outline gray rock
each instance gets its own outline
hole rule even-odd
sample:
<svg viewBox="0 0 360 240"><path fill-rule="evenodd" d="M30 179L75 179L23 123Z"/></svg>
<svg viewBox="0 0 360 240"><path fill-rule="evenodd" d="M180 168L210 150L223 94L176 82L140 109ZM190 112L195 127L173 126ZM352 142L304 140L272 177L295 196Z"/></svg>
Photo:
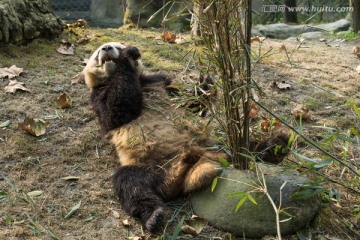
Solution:
<svg viewBox="0 0 360 240"><path fill-rule="evenodd" d="M322 32L320 31L334 32L343 31L349 29L350 25L349 21L345 19L342 19L338 21L331 23L316 25L290 25L282 23L271 24L267 25L260 25L253 27L253 32L259 33L266 37L272 38L285 39L305 33L312 32Z"/></svg>
<svg viewBox="0 0 360 240"><path fill-rule="evenodd" d="M345 31L349 29L350 27L350 21L349 21L345 19L343 19L336 21L336 22L324 24L316 25L315 27L321 30L323 30L331 32Z"/></svg>
<svg viewBox="0 0 360 240"><path fill-rule="evenodd" d="M300 36L306 39L316 39L320 38L324 36L324 32L316 31L318 32L309 32L301 34Z"/></svg>
<svg viewBox="0 0 360 240"><path fill-rule="evenodd" d="M63 30L63 25L60 19L53 13L47 0L0 0L0 42L6 43L23 44L36 38L41 37L52 39L60 35Z"/></svg>
<svg viewBox="0 0 360 240"><path fill-rule="evenodd" d="M303 25L290 25L282 23L278 23L274 24L264 25L255 26L253 31L257 31L261 34L266 37L273 38L284 39L288 38L292 36L295 36L307 31L308 27ZM318 31L314 28L311 28L312 31Z"/></svg>
<svg viewBox="0 0 360 240"><path fill-rule="evenodd" d="M223 178L235 180L233 181L219 179L214 192L212 193L210 188L204 190L193 194L190 199L194 212L199 216L207 219L211 225L228 232L248 238L260 238L266 235L276 235L276 219L274 211L269 200L263 193L254 191L255 188L248 185L255 185L259 183L257 175L253 172L247 172L234 169L226 169L223 174ZM318 211L321 202L318 196L314 196L304 200L296 200L290 197L298 191L300 186L309 181L305 176L299 176L299 173L293 170L288 170L283 167L260 164L259 165L264 173L269 193L277 206L280 204L280 188L285 181L288 181L282 191L282 209L293 216L290 220L280 223L282 235L289 235L305 227ZM236 207L241 197L229 197L228 194L239 192L251 192L251 196L257 201L256 205L247 199L237 212L235 212ZM280 219L283 220L290 217L284 214L280 214Z"/></svg>

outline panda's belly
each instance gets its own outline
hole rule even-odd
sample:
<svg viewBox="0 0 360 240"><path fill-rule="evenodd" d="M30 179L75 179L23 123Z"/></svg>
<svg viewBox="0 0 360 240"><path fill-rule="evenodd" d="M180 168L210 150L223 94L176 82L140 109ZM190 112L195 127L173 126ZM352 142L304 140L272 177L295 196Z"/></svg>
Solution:
<svg viewBox="0 0 360 240"><path fill-rule="evenodd" d="M161 109L163 110L144 108L143 112L139 118L122 127L112 131L111 138L111 142L115 145L122 165L135 164L146 164L160 166L164 164L176 156L181 149L190 144L191 140L191 133L179 124L175 123L172 118L178 114L174 109Z"/></svg>

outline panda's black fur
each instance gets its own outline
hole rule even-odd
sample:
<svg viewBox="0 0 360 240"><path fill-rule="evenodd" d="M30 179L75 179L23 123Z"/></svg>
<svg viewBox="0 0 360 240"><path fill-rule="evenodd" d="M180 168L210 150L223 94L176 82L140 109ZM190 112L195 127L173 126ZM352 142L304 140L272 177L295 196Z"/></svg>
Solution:
<svg viewBox="0 0 360 240"><path fill-rule="evenodd" d="M165 212L164 196L161 195L161 187L164 181L165 174L160 168L156 167L132 165L127 165L119 168L113 176L113 184L115 191L124 210L130 215L139 219L143 226L151 232L155 232L162 224Z"/></svg>
<svg viewBox="0 0 360 240"><path fill-rule="evenodd" d="M109 78L105 85L100 85L93 89L90 99L92 107L99 119L102 132L104 133L128 123L136 118L140 115L142 107L142 89L139 78L135 74L136 70L131 61L134 61L140 58L140 52L134 47L128 47L124 49L119 49L120 55L118 59L112 59L116 65L116 69L113 75L109 77Z"/></svg>

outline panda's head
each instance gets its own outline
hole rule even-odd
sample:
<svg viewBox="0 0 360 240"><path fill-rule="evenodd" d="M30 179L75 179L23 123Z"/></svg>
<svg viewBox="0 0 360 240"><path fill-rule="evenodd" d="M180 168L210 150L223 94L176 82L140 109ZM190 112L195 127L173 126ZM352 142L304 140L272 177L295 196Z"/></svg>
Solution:
<svg viewBox="0 0 360 240"><path fill-rule="evenodd" d="M130 46L123 48L117 48L110 45L105 45L99 52L99 62L101 62L101 65L107 62L113 62L117 64L118 66L123 65L127 65L123 67L130 67L132 70L137 71L137 67L136 63L140 60L141 55L139 51L136 47Z"/></svg>
<svg viewBox="0 0 360 240"><path fill-rule="evenodd" d="M126 49L126 46L120 43L116 42L109 42L102 45L93 53L88 62L84 70L95 66L102 66L105 62L109 61L113 61L119 58L120 56L120 52L125 49ZM129 59L134 67L136 71L137 76L140 76L143 71L143 65L140 59L140 56L137 58L134 57L134 55L129 55Z"/></svg>
<svg viewBox="0 0 360 240"><path fill-rule="evenodd" d="M120 51L124 48L116 47L115 47L109 44L102 47L98 52L97 61L98 59L98 65L100 66L104 64L104 63L108 61L112 61L118 59L120 56Z"/></svg>

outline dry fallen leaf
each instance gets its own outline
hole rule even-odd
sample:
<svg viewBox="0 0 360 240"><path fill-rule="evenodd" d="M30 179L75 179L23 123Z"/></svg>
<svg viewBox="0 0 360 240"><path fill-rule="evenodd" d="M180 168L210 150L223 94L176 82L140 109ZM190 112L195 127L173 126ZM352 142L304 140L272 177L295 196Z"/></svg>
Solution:
<svg viewBox="0 0 360 240"><path fill-rule="evenodd" d="M81 73L79 73L72 77L71 81L71 85L72 84L82 83L85 82L85 76L82 71Z"/></svg>
<svg viewBox="0 0 360 240"><path fill-rule="evenodd" d="M175 39L175 43L177 44L181 44L185 42L185 38L181 37L179 37Z"/></svg>
<svg viewBox="0 0 360 240"><path fill-rule="evenodd" d="M131 225L128 219L126 219L122 221L122 225L126 227L132 226ZM120 218L120 215L119 216Z"/></svg>
<svg viewBox="0 0 360 240"><path fill-rule="evenodd" d="M57 50L60 54L67 55L74 55L75 51L74 45L67 41L64 41L64 39Z"/></svg>
<svg viewBox="0 0 360 240"><path fill-rule="evenodd" d="M135 236L133 237L129 237L126 239L131 240L146 240L146 236L140 236L142 237Z"/></svg>
<svg viewBox="0 0 360 240"><path fill-rule="evenodd" d="M286 90L291 89L291 85L284 82L280 82L280 83L274 80L269 86L271 88L277 88L282 90Z"/></svg>
<svg viewBox="0 0 360 240"><path fill-rule="evenodd" d="M119 212L113 210L112 213L113 213L113 217L117 219L121 217L120 216Z"/></svg>
<svg viewBox="0 0 360 240"><path fill-rule="evenodd" d="M18 123L18 127L24 131L34 136L40 136L44 134L45 134L47 127L48 124L43 120L41 119L36 119L28 117L25 117L24 121L20 123Z"/></svg>
<svg viewBox="0 0 360 240"><path fill-rule="evenodd" d="M252 98L255 102L259 102L260 99L257 92L256 92L254 88L251 88L250 92L251 91Z"/></svg>
<svg viewBox="0 0 360 240"><path fill-rule="evenodd" d="M280 120L278 119L272 120L262 116L262 119L260 123L262 132L269 132L271 130L272 132L276 131L282 127L282 124Z"/></svg>
<svg viewBox="0 0 360 240"><path fill-rule="evenodd" d="M56 103L57 107L63 109L71 107L71 99L69 95L67 93L63 92L61 92L56 101Z"/></svg>
<svg viewBox="0 0 360 240"><path fill-rule="evenodd" d="M162 40L170 43L175 43L176 38L176 34L174 33L165 32L167 33L162 32L160 36Z"/></svg>
<svg viewBox="0 0 360 240"><path fill-rule="evenodd" d="M83 37L79 39L76 41L76 43L81 44L82 44L86 43L90 41L90 39L86 37Z"/></svg>
<svg viewBox="0 0 360 240"><path fill-rule="evenodd" d="M251 102L249 105L250 109L249 114L250 119L253 119L258 117L259 113L259 109L254 102Z"/></svg>
<svg viewBox="0 0 360 240"><path fill-rule="evenodd" d="M281 83L277 83L277 87L282 90L286 90L291 89L291 85L284 82L279 82Z"/></svg>
<svg viewBox="0 0 360 240"><path fill-rule="evenodd" d="M340 47L341 44L347 40L345 39L337 39L330 41L326 41L325 44L329 47Z"/></svg>
<svg viewBox="0 0 360 240"><path fill-rule="evenodd" d="M281 52L285 50L286 50L286 46L283 44L282 43L280 47L279 48L280 53Z"/></svg>
<svg viewBox="0 0 360 240"><path fill-rule="evenodd" d="M356 69L357 73L359 73L360 75L360 64Z"/></svg>
<svg viewBox="0 0 360 240"><path fill-rule="evenodd" d="M305 121L310 120L311 120L311 114L308 108L302 104L299 104L295 106L291 112L296 119L300 119L300 118Z"/></svg>
<svg viewBox="0 0 360 240"><path fill-rule="evenodd" d="M353 49L353 53L356 55L358 55L356 56L360 58L360 46L354 46Z"/></svg>
<svg viewBox="0 0 360 240"><path fill-rule="evenodd" d="M78 19L75 23L74 25L77 27L86 28L88 27L88 24L86 20L84 19Z"/></svg>
<svg viewBox="0 0 360 240"><path fill-rule="evenodd" d="M207 220L206 220L195 215L194 214L190 220L185 220L184 224L181 228L182 232L186 233L187 234L198 235L203 229L203 228L207 226Z"/></svg>
<svg viewBox="0 0 360 240"><path fill-rule="evenodd" d="M14 93L18 90L20 90L30 92L30 90L23 86L24 84L23 82L19 82L16 80L10 80L9 84L4 88L5 92L10 93Z"/></svg>
<svg viewBox="0 0 360 240"><path fill-rule="evenodd" d="M69 181L76 181L80 179L80 177L76 176L69 176L61 178L62 180Z"/></svg>
<svg viewBox="0 0 360 240"><path fill-rule="evenodd" d="M120 217L120 216L119 212L114 210L111 208L108 209L111 211L114 218L119 219Z"/></svg>
<svg viewBox="0 0 360 240"><path fill-rule="evenodd" d="M266 37L254 36L256 37L252 37L251 40L251 42L260 42L260 43L265 41Z"/></svg>
<svg viewBox="0 0 360 240"><path fill-rule="evenodd" d="M9 68L0 68L0 78L4 78L8 77L10 79L14 78L18 76L23 72L23 68L19 68L15 66L17 65L13 65Z"/></svg>
<svg viewBox="0 0 360 240"><path fill-rule="evenodd" d="M265 118L263 118L260 124L261 126L262 133L263 132L268 132L271 125L271 121L269 119Z"/></svg>

